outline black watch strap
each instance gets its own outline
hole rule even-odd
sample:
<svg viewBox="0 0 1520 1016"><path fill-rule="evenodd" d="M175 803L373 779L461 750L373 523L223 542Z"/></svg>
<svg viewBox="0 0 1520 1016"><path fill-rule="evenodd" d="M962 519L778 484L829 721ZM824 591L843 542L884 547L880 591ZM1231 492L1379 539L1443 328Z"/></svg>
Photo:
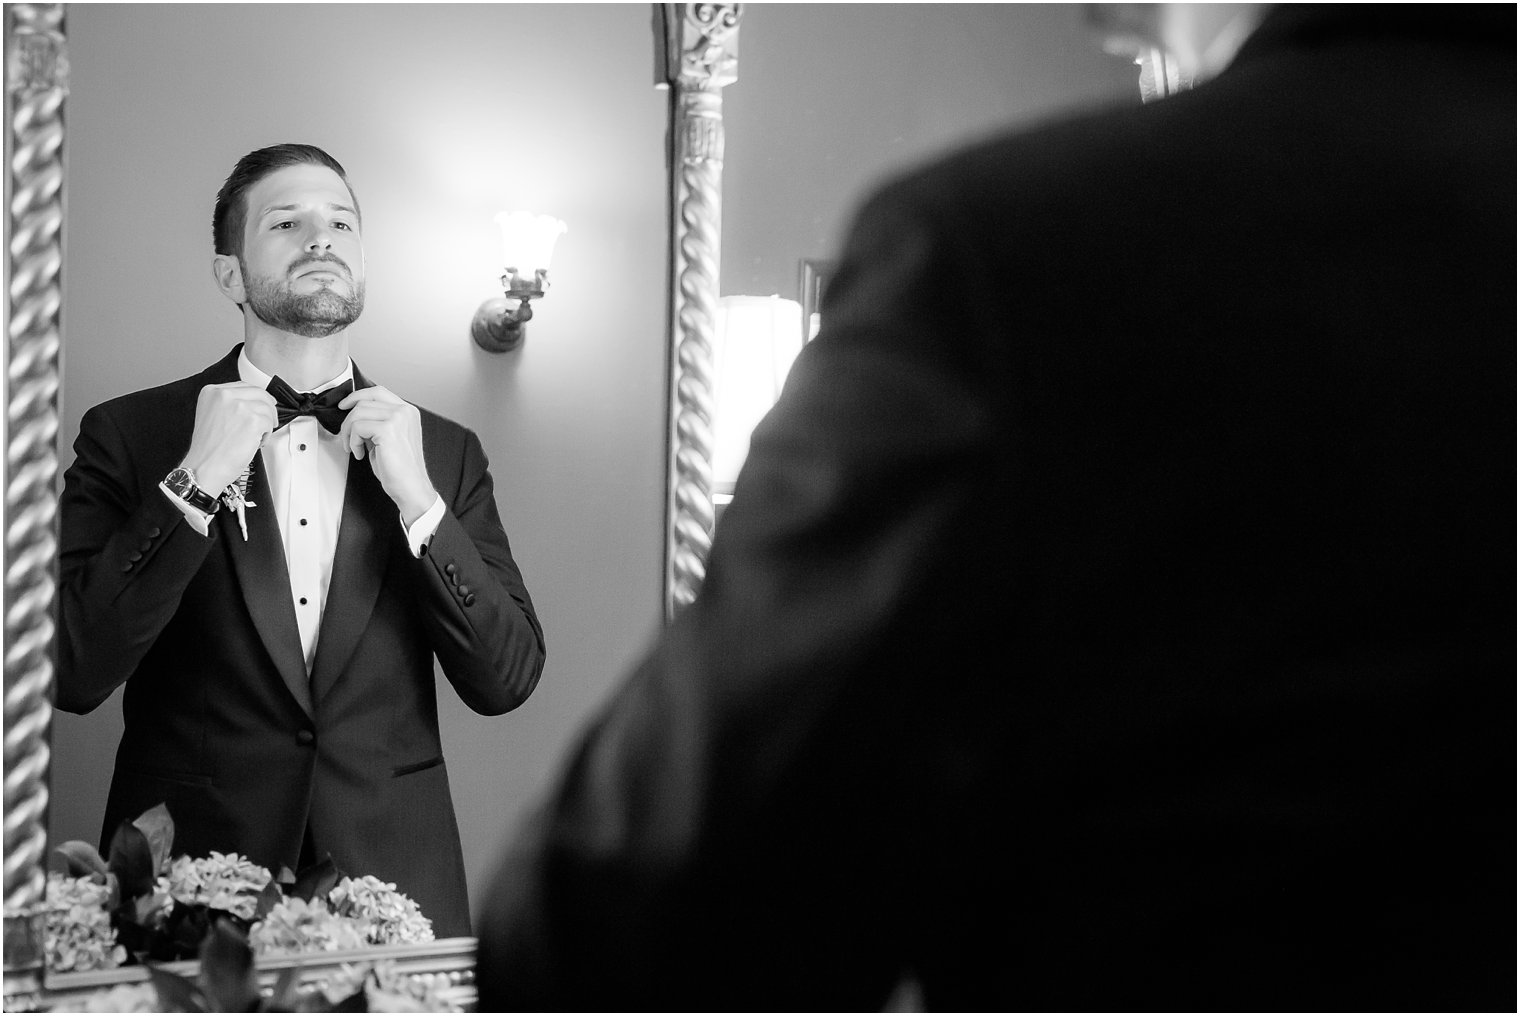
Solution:
<svg viewBox="0 0 1520 1016"><path fill-rule="evenodd" d="M164 481L164 485L177 496L193 507L208 514L214 514L220 506L220 502L216 496L201 489L197 484L195 474L191 470L180 467L171 471Z"/></svg>

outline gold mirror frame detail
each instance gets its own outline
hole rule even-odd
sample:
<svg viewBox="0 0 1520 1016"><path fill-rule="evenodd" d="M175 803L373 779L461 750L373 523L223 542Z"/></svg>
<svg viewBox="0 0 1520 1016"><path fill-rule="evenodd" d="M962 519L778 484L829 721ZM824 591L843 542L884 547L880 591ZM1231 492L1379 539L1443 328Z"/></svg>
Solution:
<svg viewBox="0 0 1520 1016"><path fill-rule="evenodd" d="M713 528L712 468L714 404L713 352L718 300L723 144L721 88L737 80L737 46L741 4L660 4L665 33L664 78L672 92L670 151L672 234L671 381L666 529L665 611L667 622L694 599L704 577Z"/></svg>

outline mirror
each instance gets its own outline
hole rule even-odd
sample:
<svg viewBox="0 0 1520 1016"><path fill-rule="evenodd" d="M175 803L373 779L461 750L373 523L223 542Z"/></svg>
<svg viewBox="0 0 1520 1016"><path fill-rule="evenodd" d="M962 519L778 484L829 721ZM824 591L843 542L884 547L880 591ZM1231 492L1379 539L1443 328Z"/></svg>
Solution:
<svg viewBox="0 0 1520 1016"><path fill-rule="evenodd" d="M370 300L354 331L353 356L368 376L476 431L490 460L502 521L546 632L549 660L537 691L506 717L475 716L446 687L437 695L470 888L482 891L498 856L575 732L660 628L669 232L665 156L669 96L653 87L648 5L7 5L7 21L39 11L68 36L67 100L53 127L68 130L53 173L66 163L68 220L63 226L61 371L29 397L15 383L36 355L12 341L7 576L26 555L40 587L31 619L8 610L7 653L7 892L25 883L54 844L74 838L96 843L120 727L119 695L84 717L40 711L29 724L16 702L46 704L45 682L21 687L24 643L48 656L52 516L22 514L22 481L35 485L37 506L51 506L84 410L114 396L189 375L222 356L242 336L238 311L217 293L209 271L211 201L235 160L250 149L290 139L319 144L342 160L364 205ZM474 346L468 324L481 301L500 292L498 211L525 206L551 211L570 225L556 252L553 285L518 352L497 357ZM50 737L52 796L27 807L13 790L45 790ZM18 450L29 433L38 453L58 453L34 468ZM37 400L57 399L55 418L27 417ZM92 980L94 974L49 977L52 990Z"/></svg>
<svg viewBox="0 0 1520 1016"><path fill-rule="evenodd" d="M60 350L56 333L58 234L28 234L10 278L36 278L53 318L12 313L8 352L6 828L7 903L27 900L49 845L71 838L95 842L120 721L116 698L84 717L49 716L46 699L56 481L86 408L116 395L191 374L224 353L241 334L236 311L216 294L207 271L211 198L236 157L257 146L295 138L322 145L343 160L365 204L371 302L355 331L354 357L370 375L477 431L490 458L505 526L546 630L550 661L534 697L507 718L475 717L445 690L439 704L470 883L476 890L581 723L637 659L668 613L677 524L700 543L709 529L674 512L673 464L697 443L678 426L681 277L666 251L700 266L700 293L798 296L802 262L832 259L851 210L875 180L964 137L1089 101L1135 99L1135 68L1098 51L1070 5L755 5L656 5L660 80L675 79L690 52L692 81L666 94L650 87L651 9L640 5L16 5L7 5L7 21L67 34L69 75L48 41L7 42L11 82L40 93L16 134L39 153L34 176L11 188L34 187L58 216L67 179L61 308L69 333ZM467 328L475 308L498 287L493 215L528 203L571 224L556 254L554 285L519 352L496 358L474 347ZM721 179L681 183L665 166L680 144L721 164ZM468 939L453 954L408 960L450 971L467 993ZM742 19L746 58L739 74L736 27Z"/></svg>

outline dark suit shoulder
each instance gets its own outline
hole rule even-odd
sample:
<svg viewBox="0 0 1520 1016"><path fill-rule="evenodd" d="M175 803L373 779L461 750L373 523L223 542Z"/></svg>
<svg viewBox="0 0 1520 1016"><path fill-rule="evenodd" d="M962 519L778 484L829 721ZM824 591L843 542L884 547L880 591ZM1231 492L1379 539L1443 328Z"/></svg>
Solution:
<svg viewBox="0 0 1520 1016"><path fill-rule="evenodd" d="M86 412L85 421L106 417L124 426L150 425L188 409L193 410L201 389L207 385L237 379L236 360L240 345L220 361L195 374L158 385L117 396L99 403Z"/></svg>
<svg viewBox="0 0 1520 1016"><path fill-rule="evenodd" d="M86 413L86 418L92 415L109 417L115 420L130 421L160 418L166 410L187 405L193 406L205 382L196 383L196 377L180 379L160 385L121 395L101 402Z"/></svg>
<svg viewBox="0 0 1520 1016"><path fill-rule="evenodd" d="M443 415L419 405L416 407L420 413L425 441L431 445L435 444L450 448L461 448L472 443L479 447L479 439L473 430Z"/></svg>

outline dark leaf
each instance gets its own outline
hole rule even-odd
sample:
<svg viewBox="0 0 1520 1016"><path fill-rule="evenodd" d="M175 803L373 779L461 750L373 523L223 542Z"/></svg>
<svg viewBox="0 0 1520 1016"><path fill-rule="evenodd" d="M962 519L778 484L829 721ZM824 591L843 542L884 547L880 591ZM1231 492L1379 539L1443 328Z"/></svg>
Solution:
<svg viewBox="0 0 1520 1016"><path fill-rule="evenodd" d="M218 919L200 948L201 973L200 985L217 1012L256 1012L260 999L259 985L254 969L253 953L243 935L229 921Z"/></svg>
<svg viewBox="0 0 1520 1016"><path fill-rule="evenodd" d="M118 828L111 842L108 865L109 871L118 877L122 900L132 899L151 892L157 874L153 866L152 850L147 837L141 830L129 822L123 822Z"/></svg>
<svg viewBox="0 0 1520 1016"><path fill-rule="evenodd" d="M59 845L52 854L52 867L72 877L81 877L97 875L103 880L108 870L108 866L95 847L83 841L72 840Z"/></svg>
<svg viewBox="0 0 1520 1016"><path fill-rule="evenodd" d="M151 981L157 992L161 1012L208 1012L213 1011L201 990L191 981L181 976L150 965L147 970Z"/></svg>
<svg viewBox="0 0 1520 1016"><path fill-rule="evenodd" d="M291 896L300 898L309 902L316 897L324 897L346 875L336 867L329 855L322 860L304 869L298 874L295 883L287 893Z"/></svg>
<svg viewBox="0 0 1520 1016"><path fill-rule="evenodd" d="M165 959L190 959L195 958L211 929L212 915L206 905L176 903L162 929L162 933L155 944L157 951L154 958Z"/></svg>
<svg viewBox="0 0 1520 1016"><path fill-rule="evenodd" d="M274 881L282 885L287 886L294 884L296 880L296 875L288 866L282 865Z"/></svg>
<svg viewBox="0 0 1520 1016"><path fill-rule="evenodd" d="M119 917L114 923L118 942L141 963L150 960L166 960L174 957L157 955L164 950L155 946L156 939L162 938L162 934L159 930L144 925L134 920L124 919Z"/></svg>
<svg viewBox="0 0 1520 1016"><path fill-rule="evenodd" d="M155 875L163 873L169 860L175 829L173 821L165 804L161 803L134 819L132 824L145 835L149 845Z"/></svg>
<svg viewBox="0 0 1520 1016"><path fill-rule="evenodd" d="M261 890L256 899L255 920L262 920L285 896L278 882L272 881Z"/></svg>

